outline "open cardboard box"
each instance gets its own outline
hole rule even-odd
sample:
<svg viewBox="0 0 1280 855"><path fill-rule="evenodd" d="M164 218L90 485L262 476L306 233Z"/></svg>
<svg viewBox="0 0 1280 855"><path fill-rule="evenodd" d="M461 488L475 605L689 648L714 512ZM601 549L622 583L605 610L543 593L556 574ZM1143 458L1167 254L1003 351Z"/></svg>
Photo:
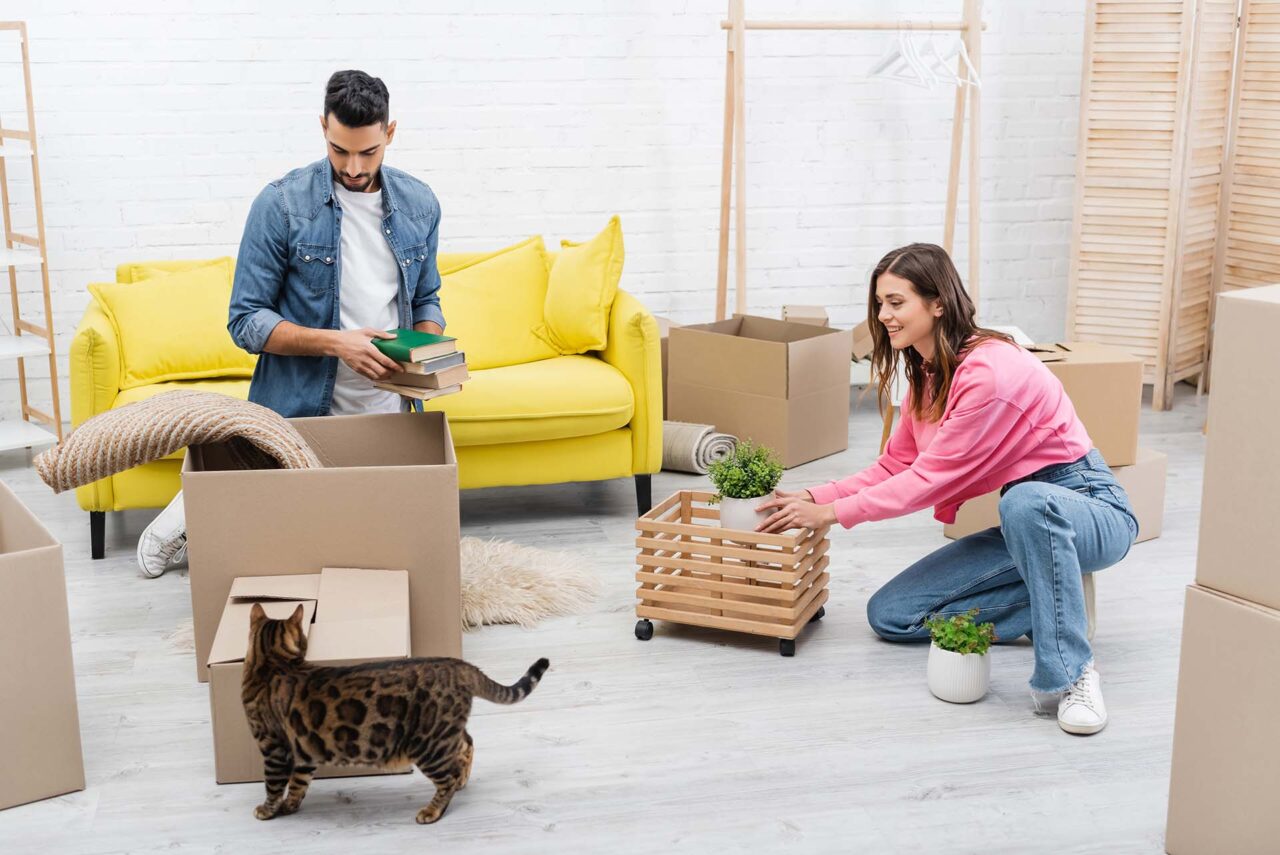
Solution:
<svg viewBox="0 0 1280 855"><path fill-rule="evenodd" d="M85 783L71 647L62 547L5 483L0 484L0 706L0 809L85 789Z"/></svg>
<svg viewBox="0 0 1280 855"><path fill-rule="evenodd" d="M291 419L326 468L301 470L238 470L221 445L192 446L183 464L197 675L203 682L217 627L236 577L318 574L325 567L380 567L407 570L413 656L461 656L460 541L456 460L446 418L441 412Z"/></svg>
<svg viewBox="0 0 1280 855"><path fill-rule="evenodd" d="M1119 348L1090 342L1060 342L1032 345L1029 349L1058 377L1095 446L1110 467L1129 466L1137 462L1139 415L1142 401L1143 359Z"/></svg>
<svg viewBox="0 0 1280 855"><path fill-rule="evenodd" d="M1117 467L1113 469L1117 481L1125 490L1139 522L1138 543L1157 538L1162 532L1167 464L1167 454L1145 448L1139 448L1136 463L1129 466ZM958 512L954 523L944 526L943 532L946 537L956 539L1000 524L998 506L1001 493L997 490L965 502Z"/></svg>
<svg viewBox="0 0 1280 855"><path fill-rule="evenodd" d="M410 656L409 577L405 571L323 568L320 574L236 578L231 587L208 659L211 716L214 738L216 781L222 784L263 780L263 758L251 734L241 699L241 684L250 628L250 613L254 604L261 604L270 619L287 619L299 605L304 609L303 628L308 640L306 662L317 665L342 665ZM364 766L321 767L317 771L318 776L342 776L382 774L386 771Z"/></svg>
<svg viewBox="0 0 1280 855"><path fill-rule="evenodd" d="M848 441L849 397L849 331L754 316L735 315L732 319L670 329L669 416L671 420L714 425L717 430L773 448L788 468L847 449Z"/></svg>
<svg viewBox="0 0 1280 855"><path fill-rule="evenodd" d="M1165 847L1173 855L1199 855L1203 853L1230 853L1234 855L1274 853L1280 845L1280 811L1276 811L1276 795L1280 790L1280 741L1277 737L1277 711L1280 707L1280 671L1275 664L1275 652L1280 646L1280 611L1192 584L1187 588L1178 679Z"/></svg>

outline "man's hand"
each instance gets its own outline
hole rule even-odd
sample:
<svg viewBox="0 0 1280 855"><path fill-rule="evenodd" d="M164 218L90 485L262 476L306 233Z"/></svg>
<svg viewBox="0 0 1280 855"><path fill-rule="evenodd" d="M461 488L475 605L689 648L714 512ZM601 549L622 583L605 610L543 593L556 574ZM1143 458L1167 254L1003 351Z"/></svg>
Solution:
<svg viewBox="0 0 1280 855"><path fill-rule="evenodd" d="M374 381L384 381L400 369L399 364L376 348L372 343L372 339L394 339L396 335L383 331L370 328L352 330L334 331L330 355L336 356L355 372Z"/></svg>
<svg viewBox="0 0 1280 855"><path fill-rule="evenodd" d="M775 496L759 504L756 509L760 511L770 510L775 511L755 530L764 533L777 533L795 528L805 528L816 530L837 522L833 504L815 504L809 492L787 493L777 490Z"/></svg>

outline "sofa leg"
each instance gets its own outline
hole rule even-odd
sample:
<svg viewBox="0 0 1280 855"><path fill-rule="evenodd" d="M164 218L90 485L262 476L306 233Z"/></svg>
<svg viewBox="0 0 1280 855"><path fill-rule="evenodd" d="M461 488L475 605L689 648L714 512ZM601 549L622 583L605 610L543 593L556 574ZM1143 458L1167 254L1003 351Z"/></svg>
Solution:
<svg viewBox="0 0 1280 855"><path fill-rule="evenodd" d="M105 558L105 512L90 512L91 538L91 544L92 558L96 560Z"/></svg>
<svg viewBox="0 0 1280 855"><path fill-rule="evenodd" d="M652 508L652 495L651 474L635 475L635 482L638 511L638 515L642 516Z"/></svg>

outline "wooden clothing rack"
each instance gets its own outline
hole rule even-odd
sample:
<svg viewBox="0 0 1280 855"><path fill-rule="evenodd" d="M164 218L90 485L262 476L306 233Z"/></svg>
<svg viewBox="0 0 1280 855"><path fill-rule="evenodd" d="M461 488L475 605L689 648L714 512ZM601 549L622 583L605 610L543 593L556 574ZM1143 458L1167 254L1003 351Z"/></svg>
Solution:
<svg viewBox="0 0 1280 855"><path fill-rule="evenodd" d="M6 32L16 32L20 41L26 105L26 130L0 128L0 208L5 241L0 249L0 268L7 269L13 322L11 335L0 335L0 359L16 359L20 394L21 420L0 420L0 450L50 444L63 438L55 352L49 274L27 35L25 22L0 22L0 42ZM14 231L10 207L8 162L29 159L34 193L35 235ZM20 266L40 267L42 284L44 323L40 325L22 317L18 291L17 270ZM25 359L46 356L49 365L51 412L46 412L32 405L29 396ZM47 430L32 423L33 419L47 426Z"/></svg>
<svg viewBox="0 0 1280 855"><path fill-rule="evenodd" d="M747 310L746 281L746 222L745 47L747 30L883 31L959 31L974 72L980 72L981 31L981 0L962 0L962 14L959 20L900 20L812 21L746 20L744 0L729 0L729 17L720 24L727 32L721 201L716 306L716 320L725 319L727 306L730 201L734 202L735 290L735 310L741 313ZM969 128L968 168L969 210L968 237L968 294L978 303L980 220L980 89L972 86L956 86L943 245L950 254L954 240L965 115L968 110Z"/></svg>

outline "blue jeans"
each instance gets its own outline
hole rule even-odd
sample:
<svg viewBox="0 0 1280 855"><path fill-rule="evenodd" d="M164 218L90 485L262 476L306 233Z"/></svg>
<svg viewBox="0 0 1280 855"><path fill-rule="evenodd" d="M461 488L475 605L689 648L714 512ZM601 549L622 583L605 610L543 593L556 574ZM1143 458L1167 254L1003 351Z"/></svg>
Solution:
<svg viewBox="0 0 1280 855"><path fill-rule="evenodd" d="M997 637L1006 643L1028 634L1034 647L1035 669L1029 685L1037 692L1057 692L1069 688L1093 657L1088 639L1082 575L1103 569L1123 559L1137 536L1138 525L1126 494L1096 449L1073 463L1050 466L1004 487L999 505L1000 525L950 543L912 565L877 591L867 604L868 619L876 634L889 641L926 641L930 635L923 622L933 614L948 616L978 608L978 621L994 623Z"/></svg>

